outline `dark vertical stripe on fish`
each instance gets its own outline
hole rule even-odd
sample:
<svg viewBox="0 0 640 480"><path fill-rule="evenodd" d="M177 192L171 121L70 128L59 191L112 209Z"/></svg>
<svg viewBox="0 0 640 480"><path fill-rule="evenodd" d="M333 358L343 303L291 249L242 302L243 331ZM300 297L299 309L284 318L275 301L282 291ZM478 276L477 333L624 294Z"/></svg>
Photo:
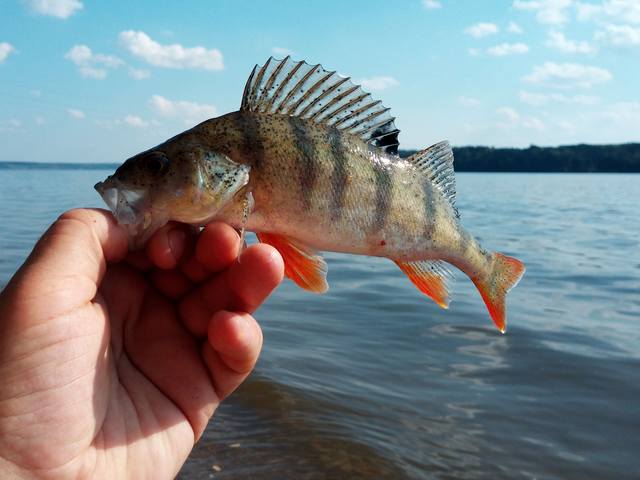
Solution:
<svg viewBox="0 0 640 480"><path fill-rule="evenodd" d="M422 180L423 182L423 206L424 210L423 214L424 222L424 237L427 239L432 239L437 214L433 189L431 183L426 178Z"/></svg>
<svg viewBox="0 0 640 480"><path fill-rule="evenodd" d="M264 145L260 132L259 122L254 114L246 112L248 113L241 113L236 117L237 129L241 132L243 141L243 152L247 157L252 159L252 163L254 167L259 168L264 159L265 152Z"/></svg>
<svg viewBox="0 0 640 480"><path fill-rule="evenodd" d="M373 231L377 232L383 229L386 223L387 217L389 212L391 197L393 181L392 173L388 167L379 162L373 164L375 176L376 188L376 202L373 226Z"/></svg>
<svg viewBox="0 0 640 480"><path fill-rule="evenodd" d="M297 160L299 167L299 181L304 207L308 209L311 205L311 200L318 173L317 154L314 140L307 127L300 119L291 116L290 119L295 147L299 157Z"/></svg>
<svg viewBox="0 0 640 480"><path fill-rule="evenodd" d="M331 180L331 216L332 220L336 220L340 218L343 209L345 197L345 189L347 182L347 177L346 164L347 160L346 153L340 133L336 128L330 128L327 139L330 146L333 164L334 165Z"/></svg>

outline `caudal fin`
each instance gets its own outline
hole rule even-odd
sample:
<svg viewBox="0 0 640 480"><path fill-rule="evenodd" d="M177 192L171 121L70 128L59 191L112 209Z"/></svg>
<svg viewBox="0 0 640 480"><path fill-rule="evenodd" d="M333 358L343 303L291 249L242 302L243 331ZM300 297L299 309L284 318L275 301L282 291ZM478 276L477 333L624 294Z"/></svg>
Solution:
<svg viewBox="0 0 640 480"><path fill-rule="evenodd" d="M506 307L505 302L507 293L511 288L515 287L525 272L525 267L523 263L517 259L496 252L494 255L495 258L493 268L490 274L483 278L473 280L480 293L497 328L503 333L506 331Z"/></svg>

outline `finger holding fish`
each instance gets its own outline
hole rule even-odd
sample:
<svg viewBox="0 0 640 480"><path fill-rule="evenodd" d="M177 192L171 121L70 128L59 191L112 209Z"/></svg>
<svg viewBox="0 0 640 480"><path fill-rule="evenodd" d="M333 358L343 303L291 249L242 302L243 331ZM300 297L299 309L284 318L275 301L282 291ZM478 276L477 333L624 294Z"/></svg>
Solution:
<svg viewBox="0 0 640 480"><path fill-rule="evenodd" d="M145 247L149 259L153 262L156 267L167 270L176 268L183 258L192 247L194 240L193 228L187 225L176 222L170 222L159 228L150 238Z"/></svg>
<svg viewBox="0 0 640 480"><path fill-rule="evenodd" d="M205 335L213 314L221 310L239 311L249 313L253 313L257 308L272 292L281 281L283 276L284 270L282 259L276 250L267 245L253 245L243 251L238 261L233 263L226 269L214 275L200 286L191 292L180 302L179 309L180 317L186 327L191 333L201 336Z"/></svg>
<svg viewBox="0 0 640 480"><path fill-rule="evenodd" d="M220 222L212 222L205 226L201 233L196 245L195 254L196 260L205 268L210 272L215 273L223 270L229 267L238 257L240 245L240 238L236 230L224 223ZM215 244L215 248L211 247Z"/></svg>

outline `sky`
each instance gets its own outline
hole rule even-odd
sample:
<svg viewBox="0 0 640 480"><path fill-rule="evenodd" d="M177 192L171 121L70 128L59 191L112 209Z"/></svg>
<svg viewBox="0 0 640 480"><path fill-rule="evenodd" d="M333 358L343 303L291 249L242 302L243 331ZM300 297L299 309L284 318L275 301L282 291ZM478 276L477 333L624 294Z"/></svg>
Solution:
<svg viewBox="0 0 640 480"><path fill-rule="evenodd" d="M400 148L423 148L446 138L455 146L474 145L526 147L530 145L550 146L583 143L601 144L640 141L640 0L506 0L300 1L186 0L181 2L60 0L0 0L0 161L118 162L157 144L203 120L239 109L244 83L254 65L263 63L270 56L307 60L350 77L390 108L400 131Z"/></svg>

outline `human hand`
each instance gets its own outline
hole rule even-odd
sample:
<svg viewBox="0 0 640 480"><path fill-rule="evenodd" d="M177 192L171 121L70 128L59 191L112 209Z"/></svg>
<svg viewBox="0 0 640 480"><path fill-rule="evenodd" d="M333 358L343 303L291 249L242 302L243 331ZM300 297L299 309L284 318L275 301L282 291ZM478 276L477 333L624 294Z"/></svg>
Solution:
<svg viewBox="0 0 640 480"><path fill-rule="evenodd" d="M251 315L282 280L283 260L271 246L260 244L245 249L238 260L239 236L227 224L211 223L199 235L186 225L171 223L152 236L144 252L128 253L126 234L109 213L102 210L74 210L63 215L43 236L28 259L0 295L0 477L77 478L171 478L176 475L221 400L227 396L250 374L262 345L262 332Z"/></svg>

